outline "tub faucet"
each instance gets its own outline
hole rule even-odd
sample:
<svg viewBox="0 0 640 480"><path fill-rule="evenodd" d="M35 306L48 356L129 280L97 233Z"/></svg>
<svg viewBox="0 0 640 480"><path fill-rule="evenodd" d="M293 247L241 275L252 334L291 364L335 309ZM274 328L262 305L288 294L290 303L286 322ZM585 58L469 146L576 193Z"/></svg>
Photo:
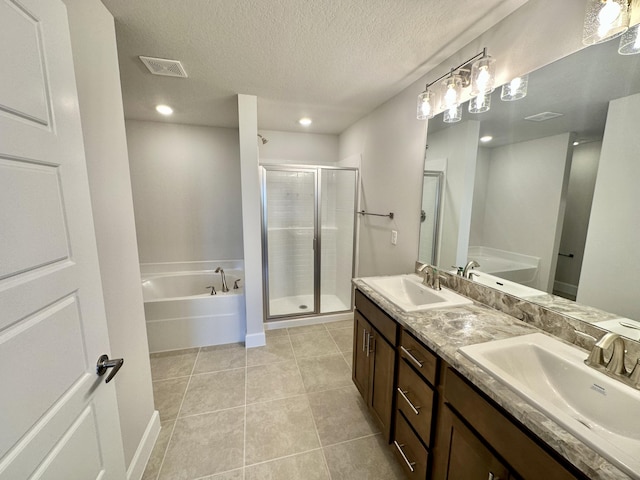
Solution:
<svg viewBox="0 0 640 480"><path fill-rule="evenodd" d="M480 267L480 265L474 260L470 260L466 265L463 270L462 275L465 278L471 279L471 274L470 270L476 267Z"/></svg>
<svg viewBox="0 0 640 480"><path fill-rule="evenodd" d="M227 285L224 271L221 267L217 267L214 273L219 273L221 274L222 282L222 292L229 292L229 289Z"/></svg>

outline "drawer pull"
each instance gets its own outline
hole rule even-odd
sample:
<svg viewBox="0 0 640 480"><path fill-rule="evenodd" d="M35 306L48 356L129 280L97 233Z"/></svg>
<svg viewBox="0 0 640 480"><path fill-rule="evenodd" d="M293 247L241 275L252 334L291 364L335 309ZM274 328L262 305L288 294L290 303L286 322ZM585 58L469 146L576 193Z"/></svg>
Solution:
<svg viewBox="0 0 640 480"><path fill-rule="evenodd" d="M406 456L402 448L405 445L401 445L395 440L394 439L394 444L400 453L403 459L412 473L414 470L415 462L410 462Z"/></svg>
<svg viewBox="0 0 640 480"><path fill-rule="evenodd" d="M418 368L422 368L424 362L423 362L419 360L412 354L410 350L406 349L404 346L400 346L401 349L409 359L413 361L418 367Z"/></svg>
<svg viewBox="0 0 640 480"><path fill-rule="evenodd" d="M367 333L366 329L364 327L363 329L363 334L362 351L365 352L366 339Z"/></svg>
<svg viewBox="0 0 640 480"><path fill-rule="evenodd" d="M415 415L419 415L419 413L418 409L422 407L417 407L411 402L407 396L408 391L404 391L399 387L398 386L397 390L405 401L409 404L410 407L413 411Z"/></svg>

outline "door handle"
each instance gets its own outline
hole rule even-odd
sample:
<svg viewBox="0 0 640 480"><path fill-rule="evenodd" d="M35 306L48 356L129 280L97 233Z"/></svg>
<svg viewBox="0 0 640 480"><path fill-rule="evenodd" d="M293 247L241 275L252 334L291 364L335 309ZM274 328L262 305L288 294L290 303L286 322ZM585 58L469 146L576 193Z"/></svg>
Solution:
<svg viewBox="0 0 640 480"><path fill-rule="evenodd" d="M124 363L124 359L115 359L109 360L109 356L105 354L100 356L97 362L96 368L96 372L98 376L103 376L109 368L114 368L106 379L104 383L109 383L117 373Z"/></svg>

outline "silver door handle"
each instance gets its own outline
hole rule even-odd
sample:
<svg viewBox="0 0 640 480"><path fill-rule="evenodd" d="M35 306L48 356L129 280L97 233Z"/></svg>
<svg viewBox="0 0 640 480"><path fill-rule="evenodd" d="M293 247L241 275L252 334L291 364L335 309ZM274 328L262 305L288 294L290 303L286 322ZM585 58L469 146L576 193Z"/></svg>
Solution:
<svg viewBox="0 0 640 480"><path fill-rule="evenodd" d="M421 408L422 407L416 406L414 405L407 396L408 392L409 391L404 391L399 387L398 386L397 390L405 401L409 404L410 408L413 410L414 414L419 415L419 411L417 410Z"/></svg>
<svg viewBox="0 0 640 480"><path fill-rule="evenodd" d="M362 347L362 351L365 352L366 344L366 333L367 335L366 329L363 328Z"/></svg>
<svg viewBox="0 0 640 480"><path fill-rule="evenodd" d="M394 444L397 449L401 455L406 464L412 473L413 471L414 473L414 466L417 464L414 462L410 462L406 455L405 454L402 448L402 447L406 446L400 444L395 440L394 439Z"/></svg>
<svg viewBox="0 0 640 480"><path fill-rule="evenodd" d="M370 345L371 335L368 331L367 333L367 337L366 352L366 356L369 357L370 351Z"/></svg>
<svg viewBox="0 0 640 480"><path fill-rule="evenodd" d="M109 360L109 356L105 354L100 356L97 362L96 368L96 372L98 376L104 375L109 368L114 368L106 379L104 383L109 383L117 373L124 363L124 359L115 359Z"/></svg>

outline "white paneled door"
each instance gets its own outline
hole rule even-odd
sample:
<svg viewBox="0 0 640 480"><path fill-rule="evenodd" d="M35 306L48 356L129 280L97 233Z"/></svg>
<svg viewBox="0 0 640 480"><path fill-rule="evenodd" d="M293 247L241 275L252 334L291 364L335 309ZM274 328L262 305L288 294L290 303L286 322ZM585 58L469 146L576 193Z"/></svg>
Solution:
<svg viewBox="0 0 640 480"><path fill-rule="evenodd" d="M103 376L96 375L96 363L101 355L110 353L100 280L68 26L65 5L59 0L0 0L0 236L0 480L41 479L77 480L126 478L114 383L104 383L111 369Z"/></svg>

